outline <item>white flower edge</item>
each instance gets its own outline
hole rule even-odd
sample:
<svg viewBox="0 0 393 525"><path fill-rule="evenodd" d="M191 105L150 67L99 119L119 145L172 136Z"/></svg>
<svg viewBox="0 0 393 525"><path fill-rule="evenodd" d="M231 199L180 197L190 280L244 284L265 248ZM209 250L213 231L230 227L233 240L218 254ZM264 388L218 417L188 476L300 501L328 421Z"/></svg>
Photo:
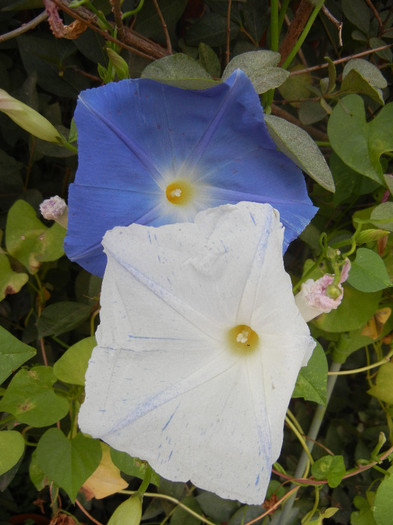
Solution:
<svg viewBox="0 0 393 525"><path fill-rule="evenodd" d="M199 487L214 492L223 498L236 499L249 504L263 503L271 473L271 467L281 452L285 415L300 368L307 363L315 344L295 304L290 279L284 270L282 254L283 229L277 212L269 205L248 202L214 208L198 213L194 223L173 224L156 228L134 224L126 228L116 228L106 234L103 242L108 259L101 296L101 323L97 333L97 342L86 374L86 399L80 410L79 423L82 431L102 439L113 447L145 460L163 477L175 481L191 481ZM238 325L249 325L259 336L259 343L252 352L236 352L228 342L228 331Z"/></svg>

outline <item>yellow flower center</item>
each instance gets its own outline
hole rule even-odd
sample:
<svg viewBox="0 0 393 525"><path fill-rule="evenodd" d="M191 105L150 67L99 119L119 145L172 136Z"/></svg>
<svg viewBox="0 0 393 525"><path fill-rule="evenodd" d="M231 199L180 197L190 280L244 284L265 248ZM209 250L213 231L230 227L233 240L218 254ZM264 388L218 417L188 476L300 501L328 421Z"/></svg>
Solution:
<svg viewBox="0 0 393 525"><path fill-rule="evenodd" d="M166 196L169 202L175 205L187 205L193 196L194 191L192 185L187 181L182 180L178 180L173 182L167 186L166 191Z"/></svg>
<svg viewBox="0 0 393 525"><path fill-rule="evenodd" d="M255 350L259 347L259 336L253 329L246 325L238 325L228 331L227 338L231 349L241 353L249 353Z"/></svg>

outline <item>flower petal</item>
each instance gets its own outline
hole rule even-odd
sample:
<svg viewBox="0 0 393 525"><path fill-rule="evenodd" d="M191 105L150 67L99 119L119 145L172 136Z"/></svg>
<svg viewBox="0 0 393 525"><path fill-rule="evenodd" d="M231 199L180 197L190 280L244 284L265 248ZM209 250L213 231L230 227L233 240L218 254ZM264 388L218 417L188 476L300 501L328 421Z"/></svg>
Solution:
<svg viewBox="0 0 393 525"><path fill-rule="evenodd" d="M220 85L204 90L184 90L147 79L127 80L81 92L75 115L78 132L79 166L75 182L70 187L69 201L70 215L65 247L67 255L93 273L102 275L106 259L99 244L105 232L115 226L126 226L134 222L157 225L194 219L196 213L209 207L246 200L272 203L280 212L286 227L286 246L308 223L316 211L308 197L303 176L295 164L277 150L267 131L259 98L248 79L239 69ZM166 199L165 190L168 184L180 178L190 181L195 187L199 196L192 205L183 207L172 204Z"/></svg>
<svg viewBox="0 0 393 525"><path fill-rule="evenodd" d="M289 277L285 273L282 261L282 229L277 212L269 205L243 202L235 206L228 205L198 213L194 223L168 225L155 228L134 224L127 228L116 228L105 235L104 244L108 257L101 298L101 323L97 333L97 345L90 360L86 378L86 399L78 416L81 430L102 439L114 447L146 460L164 477L177 481L191 480L197 485L225 497L253 504L263 502L270 476L271 466L280 453L285 412L301 365L309 354L312 343L308 330L295 305ZM242 323L249 324L260 336L260 346L250 353L239 354L228 344L228 330ZM279 283L275 294L273 283ZM278 322L273 318L279 311Z"/></svg>

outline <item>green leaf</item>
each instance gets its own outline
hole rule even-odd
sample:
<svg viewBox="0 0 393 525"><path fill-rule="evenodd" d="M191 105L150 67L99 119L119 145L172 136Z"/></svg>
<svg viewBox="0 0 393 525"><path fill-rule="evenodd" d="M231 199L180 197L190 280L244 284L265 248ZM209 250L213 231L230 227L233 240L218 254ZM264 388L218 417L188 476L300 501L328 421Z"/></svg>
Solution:
<svg viewBox="0 0 393 525"><path fill-rule="evenodd" d="M12 430L5 430L0 432L0 448L1 452L0 457L0 476L7 472L18 463L24 452L25 446L25 441L23 437L19 432Z"/></svg>
<svg viewBox="0 0 393 525"><path fill-rule="evenodd" d="M19 422L36 427L42 427L52 425L67 415L69 406L66 399L56 394L53 390L53 385L56 380L51 367L37 366L28 371L26 370L20 370L12 379L3 397L0 402L0 410L11 413Z"/></svg>
<svg viewBox="0 0 393 525"><path fill-rule="evenodd" d="M313 85L313 79L310 73L301 73L303 74L294 75L290 76L283 85L279 87L279 91L282 97L288 101L301 99L308 98L311 96L315 96L315 91ZM300 69L304 69L303 65L298 65L290 69L291 72L294 72Z"/></svg>
<svg viewBox="0 0 393 525"><path fill-rule="evenodd" d="M390 467L387 472L385 479L381 483L376 492L374 503L373 512L375 520L377 525L391 525L392 521L393 511L393 500L392 496L393 490L393 467Z"/></svg>
<svg viewBox="0 0 393 525"><path fill-rule="evenodd" d="M355 289L347 285L344 285L344 297L339 307L329 313L323 313L312 322L319 328L327 332L346 332L356 330L362 328L371 317L377 309L381 295L381 292L365 293Z"/></svg>
<svg viewBox="0 0 393 525"><path fill-rule="evenodd" d="M370 25L370 12L364 0L341 0L342 7L345 17L364 33L367 35L369 31Z"/></svg>
<svg viewBox="0 0 393 525"><path fill-rule="evenodd" d="M204 78L204 87L197 87L194 89L202 89L214 85L211 76L202 65L190 57L182 53L178 53L157 60L148 65L142 72L141 78L148 78L160 81L174 80L193 79L199 80Z"/></svg>
<svg viewBox="0 0 393 525"><path fill-rule="evenodd" d="M376 378L376 382L367 392L381 401L393 406L393 391L392 387L393 381L393 365L392 361L382 365L379 369Z"/></svg>
<svg viewBox="0 0 393 525"><path fill-rule="evenodd" d="M149 1L145 1L143 7L137 14L134 30L146 37L159 42L165 45L165 36L160 18L153 2ZM187 5L187 0L168 0L160 3L160 9L169 33L171 37L175 37L175 29ZM95 0L93 5L97 5ZM137 6L138 2L133 5ZM106 0L106 5L109 5Z"/></svg>
<svg viewBox="0 0 393 525"><path fill-rule="evenodd" d="M48 228L38 219L34 210L28 203L22 200L18 200L13 204L8 213L6 228L6 246L9 253L23 264L32 275L37 272L41 262L48 261L54 261L60 258L64 254L63 247L63 241L65 236L66 230L56 223L52 227Z"/></svg>
<svg viewBox="0 0 393 525"><path fill-rule="evenodd" d="M139 525L141 520L142 512L142 502L140 496L137 494L132 496L118 506L110 518L107 525Z"/></svg>
<svg viewBox="0 0 393 525"><path fill-rule="evenodd" d="M61 98L65 97L76 98L80 91L90 87L89 80L76 70L84 68L75 55L75 47L72 41L64 39L54 39L52 35L47 34L44 37L42 32L39 36L28 34L21 35L16 39L23 64L28 73L37 76L37 83L44 89L52 93Z"/></svg>
<svg viewBox="0 0 393 525"><path fill-rule="evenodd" d="M385 48L375 53L378 57L388 62L392 62L393 60L393 54L390 48ZM387 45L387 42L379 38L375 37L371 37L369 40L369 44L372 49L382 47Z"/></svg>
<svg viewBox="0 0 393 525"><path fill-rule="evenodd" d="M198 53L199 57L198 62L212 77L220 78L221 67L220 62L216 54L212 48L206 44L200 42L198 49Z"/></svg>
<svg viewBox="0 0 393 525"><path fill-rule="evenodd" d="M375 207L372 211L370 215L370 222L376 226L382 227L384 229L393 232L393 202L385 202Z"/></svg>
<svg viewBox="0 0 393 525"><path fill-rule="evenodd" d="M349 95L341 99L334 109L329 119L328 126L328 134L332 147L340 158L349 166L356 171L382 184L385 183L382 176L383 170L379 159L382 154L393 150L393 132L391 124L393 117L393 103L389 103L381 109L376 118L367 124L363 99L358 95Z"/></svg>
<svg viewBox="0 0 393 525"><path fill-rule="evenodd" d="M79 433L75 438L68 440L61 431L56 428L50 428L41 438L37 447L37 461L39 466L46 475L58 486L64 489L74 503L77 493L83 484L97 468L101 460L102 452L99 440L94 440Z"/></svg>
<svg viewBox="0 0 393 525"><path fill-rule="evenodd" d="M277 147L281 151L292 159L298 167L304 171L324 188L333 193L335 188L332 175L324 157L313 140L304 130L293 124L281 118L270 115L265 115L265 119L269 132Z"/></svg>
<svg viewBox="0 0 393 525"><path fill-rule="evenodd" d="M202 16L194 23L190 27L187 31L185 38L186 44L197 47L201 41L214 48L226 44L227 32L227 17L213 11L206 10ZM230 37L232 41L238 35L240 28L238 24L234 23L231 18L230 25Z"/></svg>
<svg viewBox="0 0 393 525"><path fill-rule="evenodd" d="M95 337L88 337L76 343L67 350L53 366L53 370L56 377L63 382L77 385L84 386L85 382L85 375L90 357L93 349L96 345L96 341Z"/></svg>
<svg viewBox="0 0 393 525"><path fill-rule="evenodd" d="M352 263L348 279L348 283L355 288L363 292L375 292L391 286L391 282L384 263L381 257L375 252L366 248L358 248L355 259Z"/></svg>
<svg viewBox="0 0 393 525"><path fill-rule="evenodd" d="M33 484L38 491L42 490L48 485L50 481L43 471L40 467L37 460L37 450L35 449L32 454L31 459L29 466L29 476Z"/></svg>
<svg viewBox="0 0 393 525"><path fill-rule="evenodd" d="M320 103L316 101L306 101L301 104L299 111L299 117L302 123L308 125L312 124L321 120L326 117L327 113Z"/></svg>
<svg viewBox="0 0 393 525"><path fill-rule="evenodd" d="M110 48L106 48L109 59L115 70L118 80L129 78L130 77L129 68L127 62L116 52Z"/></svg>
<svg viewBox="0 0 393 525"><path fill-rule="evenodd" d="M346 471L343 456L339 455L335 456L330 455L326 455L316 461L311 467L311 471L313 476L318 480L327 480L329 487L333 488L337 487L340 483Z"/></svg>
<svg viewBox="0 0 393 525"><path fill-rule="evenodd" d="M301 397L308 401L313 401L322 405L326 405L326 391L328 367L326 356L324 351L321 345L318 342L306 367L301 368L300 370L292 397L297 398Z"/></svg>
<svg viewBox="0 0 393 525"><path fill-rule="evenodd" d="M0 327L0 384L4 382L12 373L12 372L18 368L24 363L36 355L36 350L20 341L1 326Z"/></svg>
<svg viewBox="0 0 393 525"><path fill-rule="evenodd" d="M356 243L359 244L363 244L375 241L389 235L389 231L388 230L376 229L365 229L360 232L356 239Z"/></svg>
<svg viewBox="0 0 393 525"><path fill-rule="evenodd" d="M113 463L123 472L128 475L144 480L146 475L146 470L148 466L146 462L139 459L131 457L129 454L111 448L110 452ZM150 482L155 485L158 486L160 482L160 476L153 471L152 472Z"/></svg>
<svg viewBox="0 0 393 525"><path fill-rule="evenodd" d="M43 310L42 314L38 320L37 325L38 333L39 337L44 337L50 335L54 335L56 336L74 329L89 317L91 312L91 307L85 304L69 301L63 301L48 306Z"/></svg>
<svg viewBox="0 0 393 525"><path fill-rule="evenodd" d="M224 81L237 69L241 69L250 79L254 87L258 94L264 93L270 89L273 89L283 84L289 76L289 72L281 68L276 67L280 60L280 54L276 52L265 50L260 50L243 53L234 57L225 68L222 77Z"/></svg>
<svg viewBox="0 0 393 525"><path fill-rule="evenodd" d="M338 341L334 348L333 353L333 361L340 363L344 363L351 354L357 350L375 342L369 337L361 334L362 329L357 330L343 333L340 334Z"/></svg>
<svg viewBox="0 0 393 525"><path fill-rule="evenodd" d="M353 503L359 510L351 513L351 525L376 525L373 515L372 510L368 501L364 498L360 496L355 496Z"/></svg>
<svg viewBox="0 0 393 525"><path fill-rule="evenodd" d="M19 273L12 270L8 257L4 254L0 254L0 301L4 299L6 295L18 293L20 290L28 280L29 278L28 274L24 273Z"/></svg>
<svg viewBox="0 0 393 525"><path fill-rule="evenodd" d="M182 508L178 506L174 511L172 517L170 521L170 525L199 525L202 523L199 519L192 515ZM193 496L187 496L180 501L187 507L201 515L201 510L197 501Z"/></svg>
<svg viewBox="0 0 393 525"><path fill-rule="evenodd" d="M228 522L233 513L238 509L239 504L235 501L230 500L226 500L220 497L213 493L205 491L199 491L196 499L203 513L211 518L216 521L220 523Z"/></svg>
<svg viewBox="0 0 393 525"><path fill-rule="evenodd" d="M345 66L343 72L343 78L341 86L341 91L367 95L378 103L382 105L384 104L382 89L387 88L387 82L385 78L374 64L362 59L351 59Z"/></svg>

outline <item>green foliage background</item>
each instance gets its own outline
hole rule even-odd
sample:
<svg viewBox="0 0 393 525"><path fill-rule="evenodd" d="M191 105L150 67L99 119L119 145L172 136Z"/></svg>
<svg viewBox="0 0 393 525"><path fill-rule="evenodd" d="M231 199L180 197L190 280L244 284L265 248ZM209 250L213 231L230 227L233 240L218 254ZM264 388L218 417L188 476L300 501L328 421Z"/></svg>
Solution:
<svg viewBox="0 0 393 525"><path fill-rule="evenodd" d="M155 1L58 0L66 29L55 37L44 17L36 27L29 22L44 12L42 0L0 0L0 47L0 88L44 115L68 141L68 147L34 138L0 112L0 381L0 523L87 521L86 511L101 523L192 525L202 523L235 525L257 523L285 525L331 523L359 525L388 525L393 523L392 477L393 353L393 299L390 291L393 274L393 185L392 168L393 134L392 64L393 8L388 0L282 0L241 0L158 0L160 14ZM39 218L38 207L42 200L56 194L65 198L77 167L76 136L72 118L79 91L130 76L152 78L188 88L204 88L226 78L238 66L248 74L261 98L269 130L278 146L304 170L311 198L321 211L286 254L285 261L296 291L306 279L339 272L339 262L346 255L353 263L340 308L309 323L318 344L308 366L301 370L288 415L282 454L274 470L265 506L244 506L187 485L163 481L143 462L116 451L103 449L99 442L79 433L76 414L83 399L84 373L94 344L101 281L65 258L62 246L65 229ZM104 459L129 490L93 499L84 484ZM312 420L318 436L311 455L303 453ZM75 18L89 23L80 34L71 24ZM301 25L297 35L287 23L294 19ZM125 14L122 28L116 15L116 6Z"/></svg>

